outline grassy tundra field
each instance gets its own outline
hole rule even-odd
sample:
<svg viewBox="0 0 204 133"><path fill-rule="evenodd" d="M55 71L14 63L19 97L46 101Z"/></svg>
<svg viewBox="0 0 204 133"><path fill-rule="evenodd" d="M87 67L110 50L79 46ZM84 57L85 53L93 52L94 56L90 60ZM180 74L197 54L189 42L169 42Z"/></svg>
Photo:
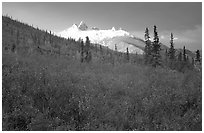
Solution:
<svg viewBox="0 0 204 133"><path fill-rule="evenodd" d="M138 130L202 130L202 73L193 69L183 72L173 71L165 67L158 67L154 68L142 63L140 58L133 63L129 62L116 63L100 62L100 58L88 63L81 63L73 51L77 49L77 42L68 41L61 38L58 38L52 35L54 45L48 44L54 49L61 45L61 51L65 50L64 45L68 43L68 56L54 54L52 55L44 53L38 51L39 47L46 45L41 42L42 38L35 41L35 36L31 36L34 33L46 36L46 32L41 30L35 29L28 25L13 20L6 17L2 17L3 32L2 57L2 130L30 130L34 131L51 130L57 131L68 130L95 130L111 131L126 130L131 131ZM17 50L12 51L13 43L19 44L13 48ZM92 52L93 56L99 56L98 53ZM49 36L44 40L50 39Z"/></svg>

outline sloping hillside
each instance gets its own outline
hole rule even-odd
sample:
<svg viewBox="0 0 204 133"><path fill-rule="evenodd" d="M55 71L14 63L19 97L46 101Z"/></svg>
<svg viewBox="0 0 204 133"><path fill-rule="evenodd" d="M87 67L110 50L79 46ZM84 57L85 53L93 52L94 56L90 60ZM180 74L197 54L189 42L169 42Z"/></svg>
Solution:
<svg viewBox="0 0 204 133"><path fill-rule="evenodd" d="M5 131L98 131L144 131L166 130L170 131L191 130L202 130L202 73L198 71L189 70L184 73L173 71L168 68L162 67L153 68L143 64L143 59L136 55L130 55L131 60L136 59L135 61L127 62L127 54L118 53L104 47L101 49L99 45L91 45L91 51L93 55L93 62L80 62L80 43L71 39L64 39L53 35L48 32L33 28L27 25L14 21L7 17L3 17L2 28L3 26L2 37L3 44L2 47L2 130Z"/></svg>
<svg viewBox="0 0 204 133"><path fill-rule="evenodd" d="M45 48L45 46L50 47L51 47L53 51L59 50L59 48L63 48L65 46L63 45L70 44L66 46L69 47L69 50L77 50L78 46L73 40L69 40L53 35L53 33L49 31L44 31L37 28L33 28L33 27L28 25L28 24L21 23L15 20L13 20L8 17L6 17L2 16L2 31L3 42L2 46L3 51L8 51L12 50L12 47L15 47L18 52L23 54L30 54L41 51L40 50L42 46L43 47Z"/></svg>

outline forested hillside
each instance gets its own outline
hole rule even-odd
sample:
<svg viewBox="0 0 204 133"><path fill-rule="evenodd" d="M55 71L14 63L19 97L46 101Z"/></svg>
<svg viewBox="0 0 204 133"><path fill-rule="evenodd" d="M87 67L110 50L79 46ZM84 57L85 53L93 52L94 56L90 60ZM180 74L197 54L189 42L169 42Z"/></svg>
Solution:
<svg viewBox="0 0 204 133"><path fill-rule="evenodd" d="M200 57L195 60L187 60L185 54L181 52L173 59L166 54L159 55L159 52L148 54L148 47L146 47L146 55L130 54L128 48L126 53L117 52L117 46L114 51L96 44L91 44L87 37L86 40L74 40L70 38L66 39L56 36L51 32L38 29L5 16L2 16L2 130L13 130L33 131L52 130L57 131L74 130L81 131L85 130L94 131L103 130L107 131L126 130L130 131L137 130L149 130L153 131L158 130L202 130L202 73ZM159 46L159 42L156 38L154 43ZM161 59L156 61L153 57ZM148 35L146 41L148 45ZM173 53L168 51L165 53Z"/></svg>

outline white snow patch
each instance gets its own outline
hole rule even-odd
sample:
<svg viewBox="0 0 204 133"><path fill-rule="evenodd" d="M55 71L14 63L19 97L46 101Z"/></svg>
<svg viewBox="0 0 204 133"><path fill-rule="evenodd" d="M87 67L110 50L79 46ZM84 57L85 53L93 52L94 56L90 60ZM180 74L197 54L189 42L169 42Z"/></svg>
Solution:
<svg viewBox="0 0 204 133"><path fill-rule="evenodd" d="M120 29L118 30L117 30L113 27L112 29L104 30L95 30L91 29L83 30L79 30L81 29L77 28L83 24L85 23L83 22L82 21L78 27L76 24L71 25L73 26L63 31L58 33L59 36L66 38L70 37L76 40L78 40L80 38L84 40L85 42L86 38L87 35L92 43L96 43L103 44L103 40L108 38L112 38L118 36L128 36L131 34L125 31Z"/></svg>

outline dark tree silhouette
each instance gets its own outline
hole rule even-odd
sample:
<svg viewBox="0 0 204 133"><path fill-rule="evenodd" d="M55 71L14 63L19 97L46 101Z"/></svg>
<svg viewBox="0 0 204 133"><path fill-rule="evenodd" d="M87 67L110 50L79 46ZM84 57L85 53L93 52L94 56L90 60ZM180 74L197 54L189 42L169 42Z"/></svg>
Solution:
<svg viewBox="0 0 204 133"><path fill-rule="evenodd" d="M149 33L149 29L147 27L145 30L145 36L144 34L145 40L146 41L150 39Z"/></svg>
<svg viewBox="0 0 204 133"><path fill-rule="evenodd" d="M170 60L174 60L175 58L175 52L173 38L174 40L173 36L173 33L171 33L170 38L170 46L168 54L169 54L169 58Z"/></svg>
<svg viewBox="0 0 204 133"><path fill-rule="evenodd" d="M157 30L157 28L154 24L154 38L153 39L154 41L152 45L152 53L151 51L153 59L152 66L155 67L159 65L161 65L161 57L160 52L161 48L160 47L159 38Z"/></svg>
<svg viewBox="0 0 204 133"><path fill-rule="evenodd" d="M117 51L117 44L115 44L115 51Z"/></svg>
<svg viewBox="0 0 204 133"><path fill-rule="evenodd" d="M196 57L195 61L198 62L202 61L201 60L200 57L200 53L198 49L196 52Z"/></svg>
<svg viewBox="0 0 204 133"><path fill-rule="evenodd" d="M86 54L85 58L86 62L90 62L92 57L91 55L90 46L90 41L88 36L86 37L85 48L85 54Z"/></svg>
<svg viewBox="0 0 204 133"><path fill-rule="evenodd" d="M49 39L51 45L52 42L52 34L50 30Z"/></svg>
<svg viewBox="0 0 204 133"><path fill-rule="evenodd" d="M126 58L128 62L129 60L129 51L127 46L126 53Z"/></svg>
<svg viewBox="0 0 204 133"><path fill-rule="evenodd" d="M173 39L174 41L173 33L171 33L170 36L170 47L168 52L169 60L169 67L172 69L174 69L175 65L175 51L174 44Z"/></svg>
<svg viewBox="0 0 204 133"><path fill-rule="evenodd" d="M100 54L102 54L103 53L101 44L100 46Z"/></svg>
<svg viewBox="0 0 204 133"><path fill-rule="evenodd" d="M183 61L186 62L186 50L184 45L183 50Z"/></svg>
<svg viewBox="0 0 204 133"><path fill-rule="evenodd" d="M152 58L151 54L152 46L151 45L151 41L148 39L150 38L149 34L149 30L150 29L146 28L144 38L145 36L145 43L146 43L144 51L144 54L145 58L144 56L145 64L149 64L151 61L151 56Z"/></svg>

